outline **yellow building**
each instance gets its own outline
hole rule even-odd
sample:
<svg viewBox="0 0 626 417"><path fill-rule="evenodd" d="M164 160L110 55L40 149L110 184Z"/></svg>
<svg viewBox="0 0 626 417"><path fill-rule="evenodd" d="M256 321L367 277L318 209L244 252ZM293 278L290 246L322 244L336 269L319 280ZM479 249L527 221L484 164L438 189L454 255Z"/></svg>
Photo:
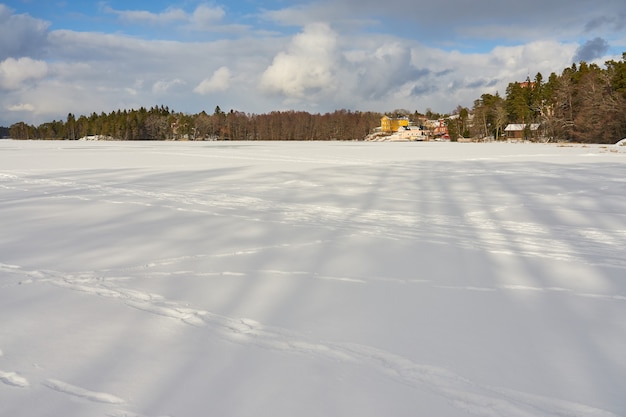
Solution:
<svg viewBox="0 0 626 417"><path fill-rule="evenodd" d="M381 132L397 132L401 127L405 127L409 126L409 119L406 117L391 118L385 115L381 120Z"/></svg>

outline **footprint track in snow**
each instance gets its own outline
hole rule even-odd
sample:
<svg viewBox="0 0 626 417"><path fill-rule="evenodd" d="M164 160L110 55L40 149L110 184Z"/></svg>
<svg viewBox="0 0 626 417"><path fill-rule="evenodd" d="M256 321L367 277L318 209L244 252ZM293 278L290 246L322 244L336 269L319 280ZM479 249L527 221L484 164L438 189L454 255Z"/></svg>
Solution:
<svg viewBox="0 0 626 417"><path fill-rule="evenodd" d="M25 388L31 386L28 380L15 372L8 372L0 370L0 382L13 387Z"/></svg>
<svg viewBox="0 0 626 417"><path fill-rule="evenodd" d="M443 398L457 408L478 415L543 416L566 415L573 417L617 417L612 413L584 405L497 387L482 385L442 368L419 364L401 356L364 345L313 340L305 336L286 329L268 326L253 319L228 317L189 307L187 303L168 300L159 295L121 288L118 281L107 281L95 272L66 275L50 271L28 271L13 265L10 270L33 276L41 275L41 280L68 289L106 298L116 299L130 307L153 314L171 318L196 328L205 328L227 342L289 354L304 355L324 360L358 364L374 370L401 383ZM126 404L123 399L111 394L87 390L56 379L48 379L42 383L53 390L91 401L116 405ZM495 288L484 288L443 286L433 287L443 290L457 290L486 292L495 291L531 291L539 293L571 294L604 300L606 296L590 294L579 294L567 289L511 286ZM14 372L1 372L0 379L5 384L24 387L29 386L27 381ZM610 296L611 300L626 300L626 296ZM420 284L431 285L428 281L419 281ZM279 272L265 269L265 273Z"/></svg>
<svg viewBox="0 0 626 417"><path fill-rule="evenodd" d="M94 193L88 196L93 199L118 204L158 205L164 208L240 218L244 220L310 225L349 231L369 231L377 236L398 239L397 229L401 226L405 238L424 238L423 230L427 228L433 244L439 239L467 249L488 251L523 257L532 257L622 268L626 268L621 252L617 249L626 245L626 230L600 229L589 229L572 231L569 227L556 225L550 227L530 221L497 220L493 218L492 213L512 208L525 209L525 205L508 205L491 207L457 216L441 214L416 216L414 212L386 210L369 210L365 212L355 208L299 203L285 204L260 197L216 192L210 195L185 192L155 192L137 188L125 188L115 184L85 184L69 178L54 179L31 177L21 177L5 174L2 178L28 186L42 186ZM280 221L263 215L280 213ZM72 195L59 194L53 198L77 198ZM529 206L526 211L532 211L537 209ZM236 207L247 211L240 214ZM508 252L501 247L509 247Z"/></svg>
<svg viewBox="0 0 626 417"><path fill-rule="evenodd" d="M30 385L28 380L20 375L16 372L11 372L0 370L0 382L7 385L15 387L19 387L24 388ZM0 349L0 357L4 356L2 349Z"/></svg>
<svg viewBox="0 0 626 417"><path fill-rule="evenodd" d="M532 395L527 393L479 384L447 370L440 368L418 364L406 358L368 346L355 344L315 341L289 330L267 326L253 319L227 317L183 306L174 302L168 302L161 298L147 300L142 297L133 299L123 298L123 291L119 291L120 296L127 305L152 313L172 318L195 327L208 327L223 339L229 342L292 354L301 354L326 360L360 364L373 369L399 382L421 390L425 390L443 398L458 408L473 414L486 416L497 415L524 416L550 416L555 415L553 411L558 410L558 415L567 415L573 417L616 417L616 415L604 410L597 409L581 404L551 398ZM54 387L71 394L86 397L85 392L71 388L71 386L54 383ZM98 401L111 398L106 396L90 395L92 399ZM102 295L95 290L93 294Z"/></svg>
<svg viewBox="0 0 626 417"><path fill-rule="evenodd" d="M55 379L49 379L43 382L43 385L55 391L84 399L89 401L110 404L121 405L127 403L124 400L114 395L108 393L92 391Z"/></svg>

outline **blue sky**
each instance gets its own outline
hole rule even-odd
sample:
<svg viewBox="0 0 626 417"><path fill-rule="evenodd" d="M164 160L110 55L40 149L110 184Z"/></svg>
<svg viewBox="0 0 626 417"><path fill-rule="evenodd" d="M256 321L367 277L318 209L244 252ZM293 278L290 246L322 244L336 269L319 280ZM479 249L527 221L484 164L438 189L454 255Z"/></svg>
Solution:
<svg viewBox="0 0 626 417"><path fill-rule="evenodd" d="M65 118L69 112L81 114L164 104L178 111L194 113L219 107L253 113L292 109L321 112L339 109L386 111L402 108L410 110L448 112L460 105L469 107L482 93L504 93L507 84L541 72L545 77L581 60L600 64L609 59L619 59L626 48L626 7L623 0L525 0L437 0L326 0L292 1L242 0L238 1L160 0L144 1L0 0L0 126L20 121L35 123Z"/></svg>

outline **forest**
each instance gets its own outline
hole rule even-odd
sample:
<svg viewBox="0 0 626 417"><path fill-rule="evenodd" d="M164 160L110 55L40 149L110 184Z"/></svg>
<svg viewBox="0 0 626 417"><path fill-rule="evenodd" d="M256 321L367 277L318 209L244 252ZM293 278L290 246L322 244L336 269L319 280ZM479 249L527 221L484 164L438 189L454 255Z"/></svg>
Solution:
<svg viewBox="0 0 626 417"><path fill-rule="evenodd" d="M472 108L459 106L448 115L435 114L429 109L424 113L395 110L389 114L407 116L417 123L426 119L445 118L451 140L462 137L479 139L486 138L500 139L505 137L505 127L510 123L529 125L540 124L539 131L525 131L525 140L566 141L585 143L613 143L626 136L626 51L619 61L607 61L604 66L582 62L564 69L561 74L551 73L546 80L540 72L523 82L509 82L504 96L486 93L474 101ZM85 137L95 137L113 140L362 140L379 124L383 113L340 110L324 114L313 114L303 111L275 111L264 114L251 114L233 110L224 113L217 105L211 115L204 111L193 115L177 112L162 105L148 108L121 110L105 113L76 116L70 113L65 120L56 120L35 126L20 122L9 127L9 137L16 139L79 139Z"/></svg>
<svg viewBox="0 0 626 417"><path fill-rule="evenodd" d="M604 68L594 64L580 63L564 69L560 75L552 72L546 81L539 72L532 81L529 76L525 82L512 82L507 86L505 98L499 95L485 94L475 101L471 110L459 107L455 112L460 116L448 121L449 136L488 137L501 138L505 128L510 122L528 126L535 123L541 126L535 137L530 132L526 132L528 139L535 139L589 143L614 143L626 136L626 52L619 61L606 61Z"/></svg>
<svg viewBox="0 0 626 417"><path fill-rule="evenodd" d="M339 110L332 113L316 114L300 111L276 111L265 114L249 114L233 110L224 113L218 105L212 115L204 111L194 115L183 114L172 110L165 106L156 106L149 109L127 110L76 117L69 113L65 121L54 121L42 124L36 127L22 123L13 124L10 129L10 136L15 139L76 139L92 136L113 140L352 140L365 137L372 129L380 124L381 114L369 112L354 112L346 110Z"/></svg>

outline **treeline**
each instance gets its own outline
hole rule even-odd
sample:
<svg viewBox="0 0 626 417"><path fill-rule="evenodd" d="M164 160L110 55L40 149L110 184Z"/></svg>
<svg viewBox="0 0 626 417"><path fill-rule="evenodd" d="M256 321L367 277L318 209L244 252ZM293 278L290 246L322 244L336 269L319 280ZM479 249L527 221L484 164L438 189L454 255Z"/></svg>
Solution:
<svg viewBox="0 0 626 417"><path fill-rule="evenodd" d="M189 115L171 110L167 107L161 106L148 109L126 110L76 117L70 113L65 121L54 121L36 126L28 125L22 122L10 126L10 136L15 139L67 139L72 140L88 137L96 137L114 140L349 140L362 139L375 127L380 125L381 113L341 110L324 114L312 114L300 111L276 111L265 114L248 114L236 111L223 112L218 105L212 115L203 111L199 114Z"/></svg>
<svg viewBox="0 0 626 417"><path fill-rule="evenodd" d="M561 74L552 73L546 81L540 72L531 81L530 76L524 83L514 82L508 85L505 97L489 94L483 94L480 99L475 101L472 109L457 108L458 117L448 120L449 136L488 137L499 138L503 136L505 127L511 123L526 125L525 138L561 141L572 141L584 143L613 143L626 136L626 52L620 61L610 60L602 67L581 62L563 70ZM540 128L535 131L531 130L531 124L539 124ZM470 113L473 117L470 124Z"/></svg>

